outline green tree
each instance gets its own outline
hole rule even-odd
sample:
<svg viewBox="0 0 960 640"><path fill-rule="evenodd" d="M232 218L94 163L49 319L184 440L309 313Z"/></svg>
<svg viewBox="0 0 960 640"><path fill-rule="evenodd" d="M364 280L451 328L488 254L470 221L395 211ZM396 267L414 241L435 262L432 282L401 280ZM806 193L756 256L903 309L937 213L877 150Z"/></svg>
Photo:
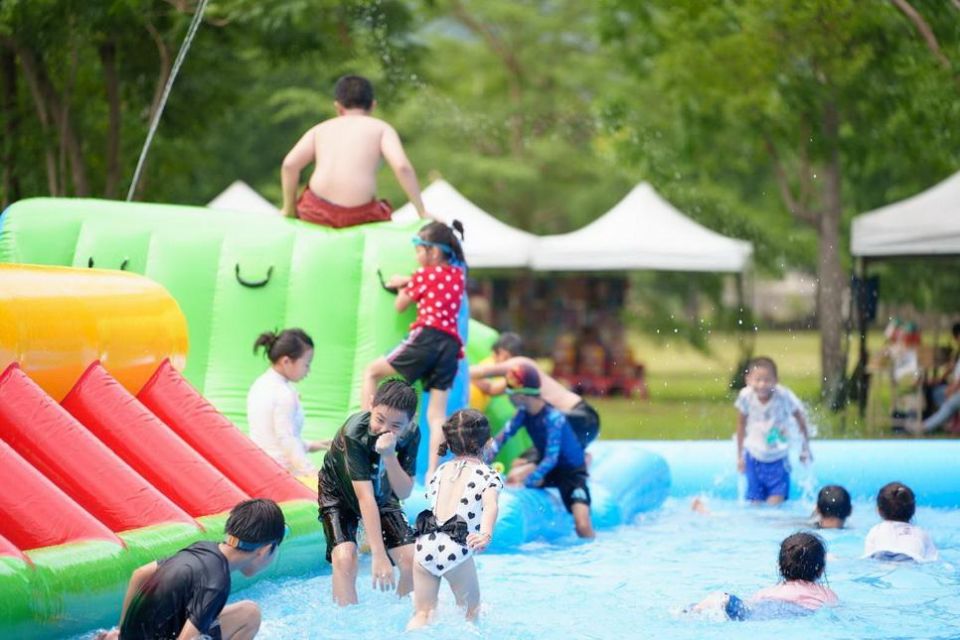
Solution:
<svg viewBox="0 0 960 640"><path fill-rule="evenodd" d="M659 96L663 104L651 113L641 108L624 114L618 124L627 131L621 153L628 159L663 145L631 145L653 128L664 138L671 151L658 154L663 171L685 172L688 183L716 185L756 212L771 208L771 194L779 194L779 208L812 230L817 242L818 307L824 394L832 397L842 383L846 363L841 346L845 246L843 217L884 202L894 189L874 189L884 175L898 174L898 188L923 188L960 166L956 145L942 140L943 130L957 130L960 114L956 80L950 63L960 42L956 28L943 29L937 42L938 57L903 8L906 2L862 2L855 0L805 0L787 3L776 0L718 1L708 5L690 0L654 1L641 4L625 0L608 2L603 29L636 82L648 96ZM958 13L946 3L923 3L922 12L936 25L957 24ZM904 149L917 153L905 164Z"/></svg>

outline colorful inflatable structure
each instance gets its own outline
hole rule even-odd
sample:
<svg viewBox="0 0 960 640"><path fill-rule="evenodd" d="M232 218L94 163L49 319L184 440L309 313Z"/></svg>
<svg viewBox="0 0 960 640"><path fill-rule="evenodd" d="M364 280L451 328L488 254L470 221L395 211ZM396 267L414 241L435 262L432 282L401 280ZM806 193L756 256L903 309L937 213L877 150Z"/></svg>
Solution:
<svg viewBox="0 0 960 640"><path fill-rule="evenodd" d="M315 494L287 473L215 410L178 372L174 363L183 364L187 345L186 323L175 302L161 286L141 276L114 271L0 265L0 510L0 637L61 637L100 625L112 625L131 570L201 538L220 540L227 510L249 496L270 497L281 503L292 529L274 576L319 569L320 532L316 517Z"/></svg>

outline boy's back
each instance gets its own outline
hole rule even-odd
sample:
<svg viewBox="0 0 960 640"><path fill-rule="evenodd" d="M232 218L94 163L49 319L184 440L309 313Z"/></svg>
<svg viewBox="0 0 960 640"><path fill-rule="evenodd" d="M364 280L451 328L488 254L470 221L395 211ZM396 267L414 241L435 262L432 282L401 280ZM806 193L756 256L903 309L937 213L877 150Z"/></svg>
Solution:
<svg viewBox="0 0 960 640"><path fill-rule="evenodd" d="M221 637L218 617L226 604L231 588L230 568L228 561L215 542L202 541L185 548L173 556L160 562L156 572L146 581L132 601L121 625L120 638L177 638L188 620L199 630L215 639Z"/></svg>
<svg viewBox="0 0 960 640"><path fill-rule="evenodd" d="M376 194L376 174L379 167L381 156L386 157L399 142L396 131L384 121L367 115L352 114L335 117L318 124L313 130L315 166L309 182L310 189L318 196L336 204L346 207L364 205L374 199Z"/></svg>

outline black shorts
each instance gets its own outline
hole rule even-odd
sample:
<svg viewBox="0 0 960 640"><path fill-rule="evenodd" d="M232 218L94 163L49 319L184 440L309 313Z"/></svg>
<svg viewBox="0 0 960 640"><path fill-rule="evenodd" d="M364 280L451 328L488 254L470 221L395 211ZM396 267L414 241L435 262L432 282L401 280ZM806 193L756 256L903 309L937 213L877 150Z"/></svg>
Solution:
<svg viewBox="0 0 960 640"><path fill-rule="evenodd" d="M558 488L563 502L568 512L572 511L572 505L578 503L590 506L591 498L587 483L588 475L586 467L582 466L575 468L554 468L545 476L543 487L554 487Z"/></svg>
<svg viewBox="0 0 960 640"><path fill-rule="evenodd" d="M432 389L446 390L451 388L458 369L459 354L461 349L459 341L453 336L445 332L429 327L422 327L413 330L408 337L387 356L387 360L392 367L411 384L420 380L425 391Z"/></svg>
<svg viewBox="0 0 960 640"><path fill-rule="evenodd" d="M331 563L332 551L337 545L347 542L357 543L356 536L360 518L353 510L336 507L322 507L320 515L326 541L326 560ZM387 550L415 543L415 534L401 508L397 506L387 506L380 509L381 533L385 546ZM367 535L372 535L368 530Z"/></svg>
<svg viewBox="0 0 960 640"><path fill-rule="evenodd" d="M581 401L569 411L564 414L577 437L584 449L596 438L600 430L600 419L598 414L595 409L584 401Z"/></svg>

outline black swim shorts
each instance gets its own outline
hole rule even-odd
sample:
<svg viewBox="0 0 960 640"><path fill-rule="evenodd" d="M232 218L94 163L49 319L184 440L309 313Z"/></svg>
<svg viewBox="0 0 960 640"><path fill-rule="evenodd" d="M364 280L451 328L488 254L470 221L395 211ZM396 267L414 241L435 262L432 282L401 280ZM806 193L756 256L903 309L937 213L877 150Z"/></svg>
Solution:
<svg viewBox="0 0 960 640"><path fill-rule="evenodd" d="M586 449L589 444L596 438L600 430L600 419L598 414L594 408L583 400L574 406L570 411L563 412L582 447Z"/></svg>
<svg viewBox="0 0 960 640"><path fill-rule="evenodd" d="M420 380L425 391L432 389L446 390L451 388L457 372L459 355L461 348L457 339L448 333L429 327L423 327L412 330L408 337L387 356L388 363L411 384Z"/></svg>
<svg viewBox="0 0 960 640"><path fill-rule="evenodd" d="M568 511L572 511L572 505L578 503L590 506L591 498L587 483L588 475L586 466L573 468L569 467L555 468L546 475L543 485L545 487L558 487L564 505Z"/></svg>
<svg viewBox="0 0 960 640"><path fill-rule="evenodd" d="M326 541L326 560L331 563L332 551L337 545L347 542L357 543L356 538L360 517L352 510L335 507L322 507L320 515ZM396 507L388 507L380 509L380 517L383 541L387 550L415 543L415 533L409 524L403 511ZM372 535L368 530L367 535Z"/></svg>

